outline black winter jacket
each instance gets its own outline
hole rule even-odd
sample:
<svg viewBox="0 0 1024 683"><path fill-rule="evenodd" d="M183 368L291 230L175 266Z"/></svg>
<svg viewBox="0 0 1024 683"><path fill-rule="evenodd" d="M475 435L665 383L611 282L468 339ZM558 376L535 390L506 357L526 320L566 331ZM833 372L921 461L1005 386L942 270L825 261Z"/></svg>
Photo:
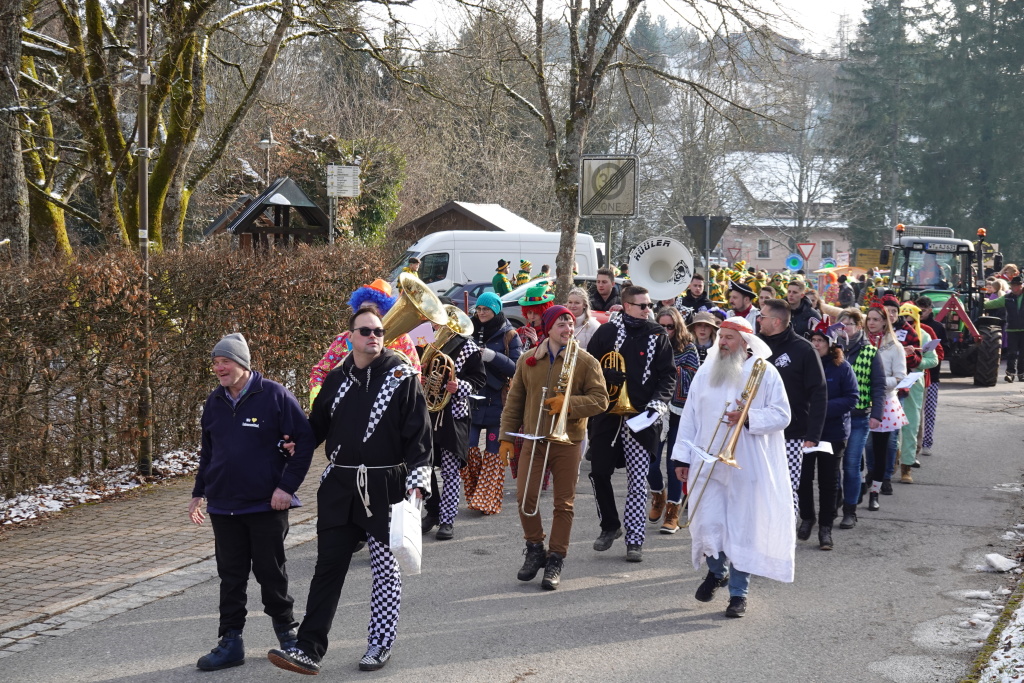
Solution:
<svg viewBox="0 0 1024 683"><path fill-rule="evenodd" d="M791 421L784 433L785 439L799 439L815 443L820 440L827 407L827 388L821 360L817 352L808 340L796 334L792 328L788 328L779 334L771 336L759 335L768 345L773 352L769 360L776 367L784 383L791 411Z"/></svg>

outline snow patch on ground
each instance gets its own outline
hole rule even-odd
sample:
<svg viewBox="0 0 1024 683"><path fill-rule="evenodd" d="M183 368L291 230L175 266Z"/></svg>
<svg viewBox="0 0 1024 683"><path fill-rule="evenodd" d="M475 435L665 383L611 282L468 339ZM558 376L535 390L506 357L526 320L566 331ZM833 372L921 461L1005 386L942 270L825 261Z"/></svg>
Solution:
<svg viewBox="0 0 1024 683"><path fill-rule="evenodd" d="M944 680L955 680L964 674L963 664L957 660L943 657L913 656L893 656L884 660L870 663L867 667L870 671L896 683L931 683Z"/></svg>
<svg viewBox="0 0 1024 683"><path fill-rule="evenodd" d="M989 662L978 677L979 683L1010 683L1024 681L1024 607L1015 611L1009 622L1000 635L998 645L990 657Z"/></svg>
<svg viewBox="0 0 1024 683"><path fill-rule="evenodd" d="M0 526L11 526L36 519L47 514L85 503L103 500L143 485L135 465L126 465L119 468L72 477L53 485L41 485L31 492L0 501ZM194 473L198 466L198 452L173 451L162 456L153 462L154 472L160 473L151 479L166 479Z"/></svg>

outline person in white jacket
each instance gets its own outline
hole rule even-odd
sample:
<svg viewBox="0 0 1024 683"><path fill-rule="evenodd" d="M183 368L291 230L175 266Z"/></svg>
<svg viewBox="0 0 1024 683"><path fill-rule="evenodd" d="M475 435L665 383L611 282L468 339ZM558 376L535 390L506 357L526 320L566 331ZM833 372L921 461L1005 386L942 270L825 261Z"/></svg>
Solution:
<svg viewBox="0 0 1024 683"><path fill-rule="evenodd" d="M775 367L765 360L772 354L766 343L755 336L746 318L735 316L722 322L716 344L694 377L680 423L672 458L677 462L676 474L688 488L688 508L694 569L706 561L709 571L694 596L698 601L711 602L718 587L729 586L728 617L742 617L746 612L750 575L754 574L786 583L794 580L795 540L791 487L783 433L791 418L784 384ZM707 462L705 454L717 454L723 447L730 427L741 430L734 455L741 469ZM757 360L764 360L764 373L743 424L738 424L741 413L741 395Z"/></svg>
<svg viewBox="0 0 1024 683"><path fill-rule="evenodd" d="M569 291L566 306L576 318L574 336L582 349L586 350L588 343L601 324L591 313L589 296L586 291L579 287L575 287Z"/></svg>

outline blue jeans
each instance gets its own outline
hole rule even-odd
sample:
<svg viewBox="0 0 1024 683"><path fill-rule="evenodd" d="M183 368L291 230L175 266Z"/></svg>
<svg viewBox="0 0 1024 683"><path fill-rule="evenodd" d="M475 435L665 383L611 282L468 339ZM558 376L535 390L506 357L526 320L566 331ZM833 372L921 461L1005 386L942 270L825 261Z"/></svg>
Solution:
<svg viewBox="0 0 1024 683"><path fill-rule="evenodd" d="M750 574L736 569L730 564L729 580L728 584L730 597L746 597L749 589ZM726 573L726 564L728 560L724 552L720 552L719 557L705 557L706 562L710 571L719 579Z"/></svg>
<svg viewBox="0 0 1024 683"><path fill-rule="evenodd" d="M862 480L861 475L861 464L869 434L869 415L855 416L851 415L851 429L843 459L842 469L843 477L842 492L844 505L856 505L859 499Z"/></svg>
<svg viewBox="0 0 1024 683"><path fill-rule="evenodd" d="M670 413L667 442L660 442L657 451L651 457L647 478L651 491L660 491L664 489L666 480L663 476L661 470L661 462L663 451L665 453L667 484L667 502L682 503L682 484L675 474L675 464L671 459L671 450L674 445L679 426L680 416Z"/></svg>

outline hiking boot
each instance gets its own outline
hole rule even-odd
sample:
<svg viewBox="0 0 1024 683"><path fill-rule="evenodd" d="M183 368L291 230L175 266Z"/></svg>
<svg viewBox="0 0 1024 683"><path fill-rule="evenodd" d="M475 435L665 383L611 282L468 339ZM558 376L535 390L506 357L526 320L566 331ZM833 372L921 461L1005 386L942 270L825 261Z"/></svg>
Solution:
<svg viewBox="0 0 1024 683"><path fill-rule="evenodd" d="M268 652L268 658L270 662L279 668L298 673L309 675L317 675L320 670L320 664L314 660L302 650L296 647L285 649L273 649Z"/></svg>
<svg viewBox="0 0 1024 683"><path fill-rule="evenodd" d="M893 491L891 481L892 480L886 479L882 482L880 491L881 495L893 495Z"/></svg>
<svg viewBox="0 0 1024 683"><path fill-rule="evenodd" d="M391 648L374 645L370 645L359 663L359 669L362 671L374 671L382 669L391 657Z"/></svg>
<svg viewBox="0 0 1024 683"><path fill-rule="evenodd" d="M607 531L602 531L598 538L594 541L593 548L596 551L607 551L612 545L614 540L621 537L624 534L620 526L618 529Z"/></svg>
<svg viewBox="0 0 1024 683"><path fill-rule="evenodd" d="M843 517L839 527L841 529L851 529L855 527L857 522L857 517L856 512L857 506L853 505L847 505L843 504Z"/></svg>
<svg viewBox="0 0 1024 683"><path fill-rule="evenodd" d="M642 546L639 544L627 544L626 561L631 562L642 562Z"/></svg>
<svg viewBox="0 0 1024 683"><path fill-rule="evenodd" d="M679 520L681 508L681 503L668 502L666 505L665 519L660 529L660 533L665 534L675 534L679 528Z"/></svg>
<svg viewBox="0 0 1024 683"><path fill-rule="evenodd" d="M297 643L297 627L291 623L286 623L282 624L274 624L274 630L280 645L280 650L287 650L296 647Z"/></svg>
<svg viewBox="0 0 1024 683"><path fill-rule="evenodd" d="M518 580L523 581L530 581L534 579L541 567L544 567L547 560L547 555L543 543L533 544L528 542L523 552L525 558L524 563L517 575Z"/></svg>
<svg viewBox="0 0 1024 683"><path fill-rule="evenodd" d="M560 576L564 563L564 559L562 555L556 552L552 552L548 554L542 582L542 588L546 590L556 590L560 582Z"/></svg>
<svg viewBox="0 0 1024 683"><path fill-rule="evenodd" d="M421 529L423 534L426 534L439 524L439 516L429 513L421 519Z"/></svg>
<svg viewBox="0 0 1024 683"><path fill-rule="evenodd" d="M449 523L441 523L434 537L438 540L450 540L454 538L453 524Z"/></svg>
<svg viewBox="0 0 1024 683"><path fill-rule="evenodd" d="M746 598L732 595L725 613L726 617L735 618L740 618L745 615L747 604Z"/></svg>
<svg viewBox="0 0 1024 683"><path fill-rule="evenodd" d="M665 510L667 498L667 491L663 489L662 491L658 491L652 492L652 498L651 509L648 516L649 523L655 524L660 521Z"/></svg>
<svg viewBox="0 0 1024 683"><path fill-rule="evenodd" d="M831 526L819 526L818 536L819 538L819 548L822 550L833 550L833 543L831 534L832 528Z"/></svg>
<svg viewBox="0 0 1024 683"><path fill-rule="evenodd" d="M908 484L912 484L913 480L911 474L911 466L907 465L901 465L901 475L900 479L901 483Z"/></svg>
<svg viewBox="0 0 1024 683"><path fill-rule="evenodd" d="M215 671L245 664L244 646L241 630L228 630L221 637L216 647L208 654L200 658L197 663L198 669L206 671Z"/></svg>
<svg viewBox="0 0 1024 683"><path fill-rule="evenodd" d="M802 519L798 527L796 535L799 540L807 540L810 538L811 532L816 521L812 519Z"/></svg>
<svg viewBox="0 0 1024 683"><path fill-rule="evenodd" d="M718 578L709 570L706 576L702 583L695 592L695 599L702 602L708 602L712 601L717 589L727 585L729 577L728 572L722 577Z"/></svg>

